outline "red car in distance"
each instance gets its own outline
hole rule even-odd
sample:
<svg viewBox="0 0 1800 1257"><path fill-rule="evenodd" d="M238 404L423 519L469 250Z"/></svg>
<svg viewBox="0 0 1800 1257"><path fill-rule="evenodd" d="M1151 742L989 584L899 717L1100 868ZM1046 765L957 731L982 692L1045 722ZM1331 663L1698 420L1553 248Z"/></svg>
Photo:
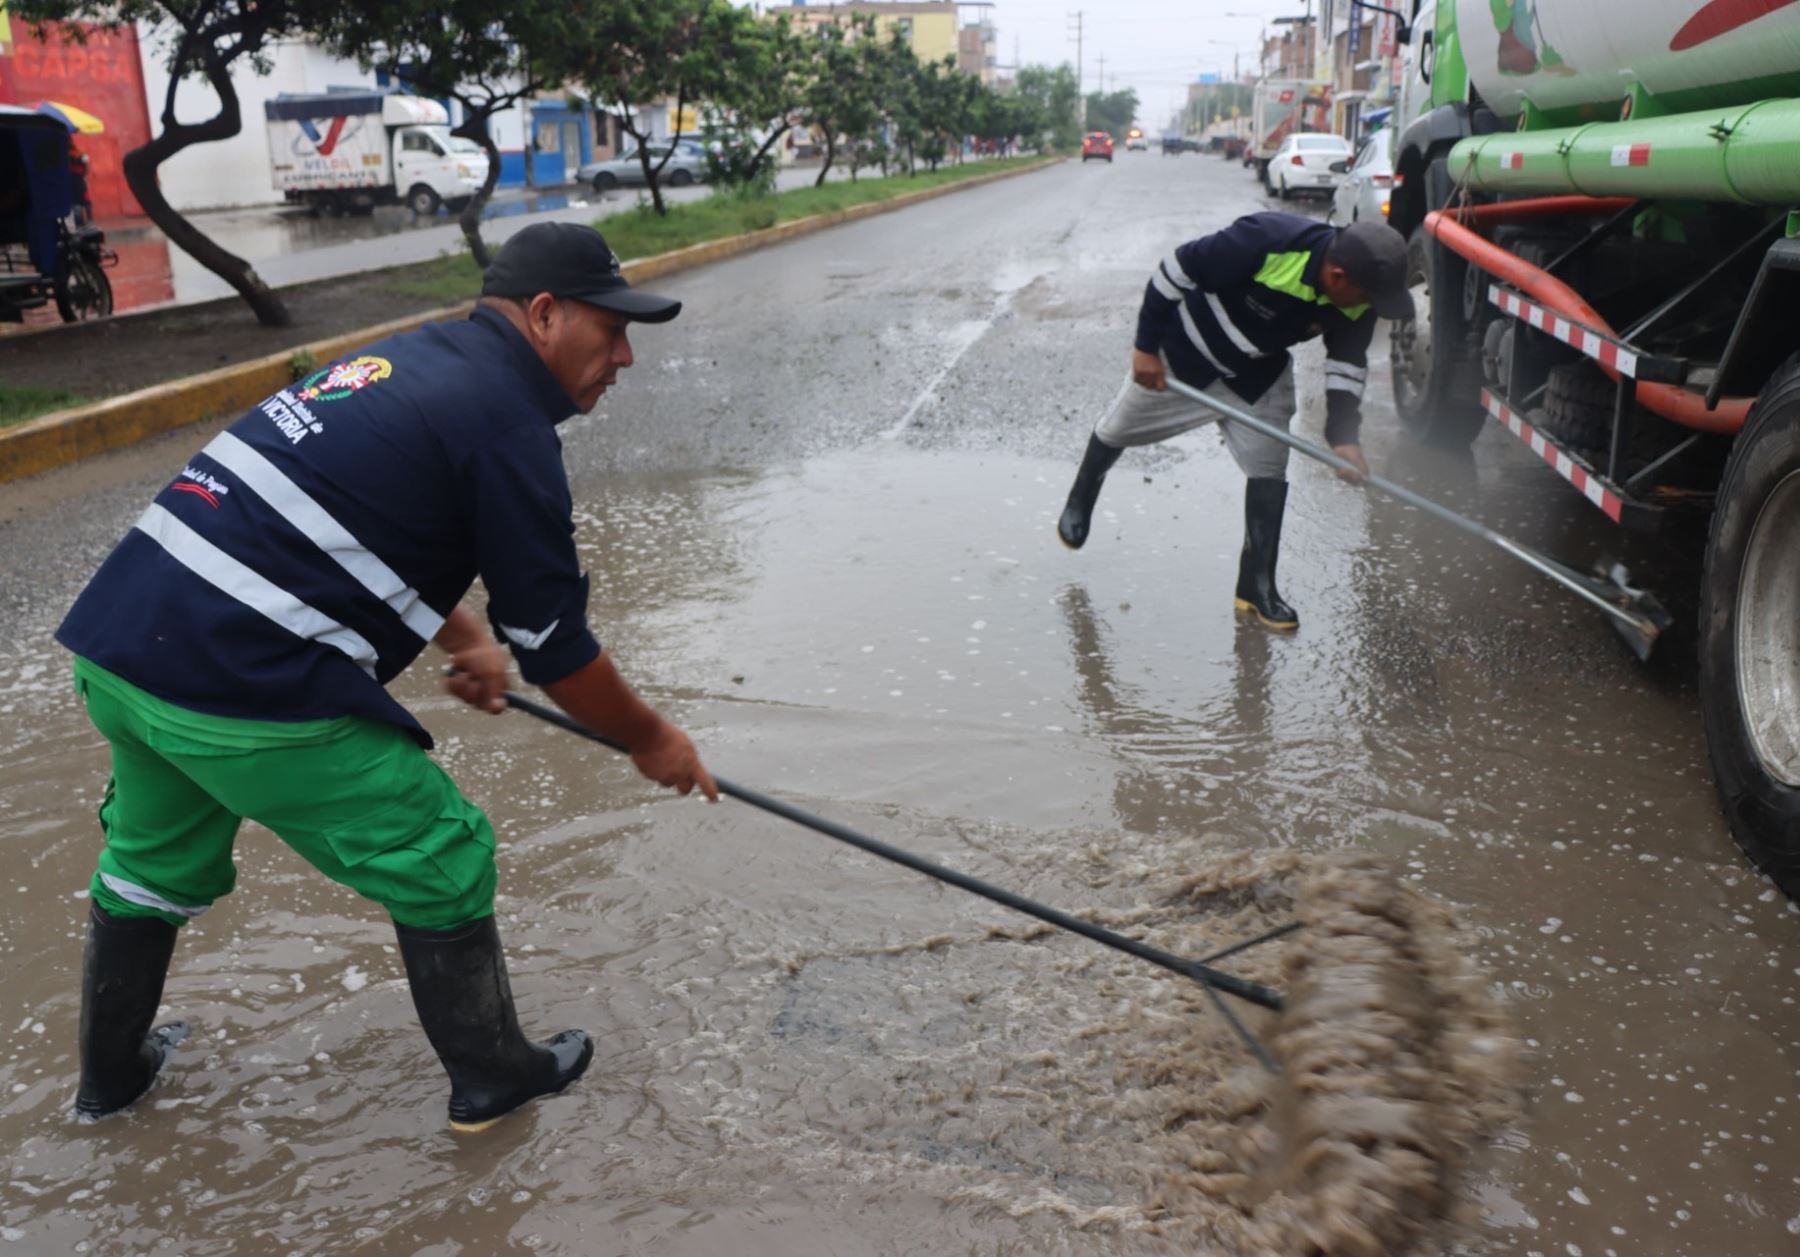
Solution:
<svg viewBox="0 0 1800 1257"><path fill-rule="evenodd" d="M1086 134L1082 142L1082 160L1084 164L1091 158L1105 159L1109 164L1113 161L1114 142L1110 134L1098 131Z"/></svg>

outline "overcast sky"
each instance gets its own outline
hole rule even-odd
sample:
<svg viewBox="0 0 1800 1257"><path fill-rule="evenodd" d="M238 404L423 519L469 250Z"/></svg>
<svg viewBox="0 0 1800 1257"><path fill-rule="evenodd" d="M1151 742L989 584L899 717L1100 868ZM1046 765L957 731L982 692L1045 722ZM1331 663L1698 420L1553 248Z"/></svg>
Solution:
<svg viewBox="0 0 1800 1257"><path fill-rule="evenodd" d="M1083 83L1087 91L1099 88L1102 54L1107 91L1132 86L1140 98L1140 123L1158 129L1185 97L1185 86L1204 70L1220 70L1230 76L1234 51L1247 72L1256 66L1261 35L1269 19L1306 12L1305 0L997 0L990 12L999 35L1000 63L1012 65L1015 54L1025 63L1076 62L1073 12L1083 10Z"/></svg>

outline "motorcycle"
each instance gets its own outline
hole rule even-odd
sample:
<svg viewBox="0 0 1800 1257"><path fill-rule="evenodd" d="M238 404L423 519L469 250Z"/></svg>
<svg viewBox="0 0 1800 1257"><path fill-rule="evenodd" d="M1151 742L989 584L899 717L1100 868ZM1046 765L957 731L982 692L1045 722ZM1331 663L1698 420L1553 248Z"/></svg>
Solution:
<svg viewBox="0 0 1800 1257"><path fill-rule="evenodd" d="M105 246L105 232L88 224L88 208L77 194L77 181L71 160L69 131L63 123L35 112L0 105L0 321L23 322L27 311L53 304L65 323L105 317L113 313L113 290L106 271L117 265L117 254Z"/></svg>

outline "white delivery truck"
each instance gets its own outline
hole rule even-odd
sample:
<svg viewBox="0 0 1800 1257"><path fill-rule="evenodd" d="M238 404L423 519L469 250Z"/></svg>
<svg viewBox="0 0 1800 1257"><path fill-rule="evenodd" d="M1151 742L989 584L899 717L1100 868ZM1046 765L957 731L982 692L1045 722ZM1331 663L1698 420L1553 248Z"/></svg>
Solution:
<svg viewBox="0 0 1800 1257"><path fill-rule="evenodd" d="M1263 79L1255 85L1253 96L1253 123L1251 140L1245 154L1246 164L1253 164L1266 187L1273 190L1268 174L1269 162L1290 133L1327 130L1325 116L1331 85L1321 82L1290 79Z"/></svg>
<svg viewBox="0 0 1800 1257"><path fill-rule="evenodd" d="M356 91L281 95L264 103L274 186L290 202L306 204L316 212L367 214L378 204L404 203L421 216L435 213L441 203L457 212L486 181L489 159L477 143L451 134L445 107L429 99L392 92Z"/></svg>

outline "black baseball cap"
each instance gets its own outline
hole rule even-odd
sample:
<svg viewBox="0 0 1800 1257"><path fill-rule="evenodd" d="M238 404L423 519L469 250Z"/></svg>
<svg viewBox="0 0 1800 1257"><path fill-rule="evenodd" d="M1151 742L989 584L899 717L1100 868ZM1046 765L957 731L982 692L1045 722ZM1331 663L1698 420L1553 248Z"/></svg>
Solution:
<svg viewBox="0 0 1800 1257"><path fill-rule="evenodd" d="M540 293L577 300L618 313L634 321L661 323L672 320L682 309L680 301L633 289L623 275L619 259L598 231L578 223L533 223L508 239L483 276L481 295L528 299Z"/></svg>
<svg viewBox="0 0 1800 1257"><path fill-rule="evenodd" d="M1401 233L1384 223L1359 221L1339 230L1327 256L1328 260L1342 267L1348 278L1369 293L1372 307L1379 317L1396 320L1412 320L1416 312L1407 281L1407 245Z"/></svg>

